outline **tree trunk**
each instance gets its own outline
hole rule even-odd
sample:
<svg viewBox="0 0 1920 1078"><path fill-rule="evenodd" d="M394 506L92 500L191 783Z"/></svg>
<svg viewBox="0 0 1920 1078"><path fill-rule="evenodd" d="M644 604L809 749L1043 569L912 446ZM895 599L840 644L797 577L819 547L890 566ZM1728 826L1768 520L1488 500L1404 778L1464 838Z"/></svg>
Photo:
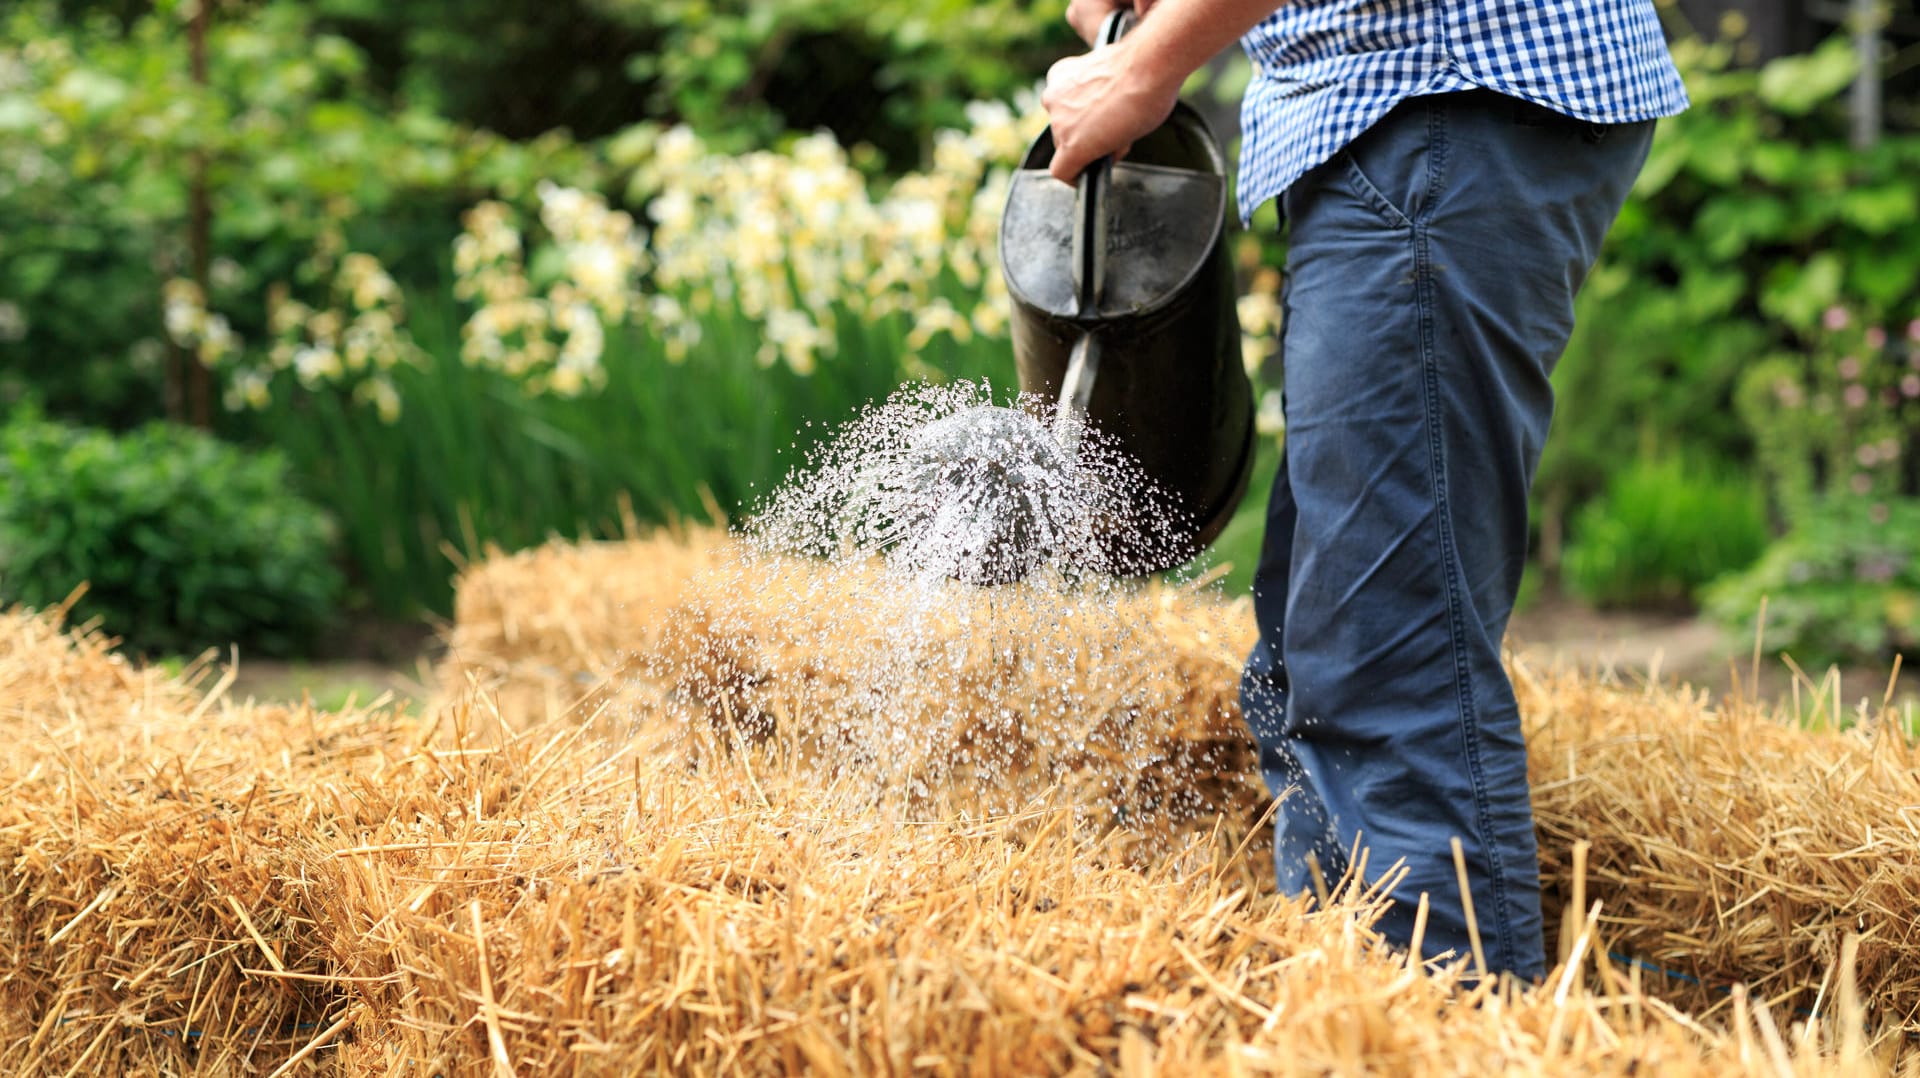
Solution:
<svg viewBox="0 0 1920 1078"><path fill-rule="evenodd" d="M203 297L210 302L210 241L211 213L207 182L208 161L206 150L195 151L191 162L192 176L189 199L188 243L192 275ZM211 374L195 353L182 355L184 371L184 417L197 428L208 429L212 423L212 387ZM189 28L191 78L203 89L208 83L206 36L212 0L197 0Z"/></svg>

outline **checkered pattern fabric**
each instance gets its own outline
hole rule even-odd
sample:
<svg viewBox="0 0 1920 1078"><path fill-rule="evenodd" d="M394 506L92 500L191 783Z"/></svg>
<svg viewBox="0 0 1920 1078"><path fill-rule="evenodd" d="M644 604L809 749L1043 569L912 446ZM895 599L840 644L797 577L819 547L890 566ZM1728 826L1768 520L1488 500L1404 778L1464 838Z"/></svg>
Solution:
<svg viewBox="0 0 1920 1078"><path fill-rule="evenodd" d="M1640 122L1674 114L1687 107L1687 93L1668 53L1653 0L1288 0L1241 40L1256 70L1242 105L1242 144L1238 191L1243 220L1309 170L1327 161L1407 97L1482 88L1520 98L1576 118L1598 123Z"/></svg>

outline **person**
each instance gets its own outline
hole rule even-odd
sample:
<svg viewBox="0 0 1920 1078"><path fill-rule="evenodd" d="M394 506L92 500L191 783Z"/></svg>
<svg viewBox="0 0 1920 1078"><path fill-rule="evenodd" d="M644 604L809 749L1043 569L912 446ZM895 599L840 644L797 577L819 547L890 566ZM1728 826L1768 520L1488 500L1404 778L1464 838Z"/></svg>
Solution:
<svg viewBox="0 0 1920 1078"><path fill-rule="evenodd" d="M1688 106L1651 0L1138 0L1139 25L1116 44L1056 63L1043 93L1057 149L1049 168L1062 181L1159 126L1188 76L1238 37L1255 70L1244 98L1237 193L1242 221L1275 197L1288 230L1282 340L1285 457L1271 493L1253 596L1260 637L1245 666L1239 695L1269 789L1281 795L1273 835L1277 881L1287 893L1314 894L1363 864L1368 884L1402 872L1378 931L1399 948L1414 947L1421 895L1429 904L1420 949L1535 981L1545 973L1539 873L1519 712L1500 649L1527 555L1529 490L1555 403L1548 378L1573 329L1574 298L1647 155L1654 122ZM1066 17L1089 42L1118 0L1071 0ZM1456 838L1470 885L1462 892Z"/></svg>

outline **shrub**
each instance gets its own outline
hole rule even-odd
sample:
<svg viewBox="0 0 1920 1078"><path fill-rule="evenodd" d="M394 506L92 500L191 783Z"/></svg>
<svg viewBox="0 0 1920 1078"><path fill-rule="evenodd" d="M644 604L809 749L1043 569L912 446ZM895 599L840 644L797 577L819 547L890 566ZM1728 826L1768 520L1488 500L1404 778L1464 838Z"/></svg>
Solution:
<svg viewBox="0 0 1920 1078"><path fill-rule="evenodd" d="M181 653L236 642L259 654L289 654L308 644L334 611L343 583L330 559L332 528L318 508L290 492L287 466L278 454L248 454L187 428L152 423L122 437L23 414L0 429L0 599L38 607L57 605L84 582L89 586L73 610L76 620L94 619L136 651Z"/></svg>
<svg viewBox="0 0 1920 1078"><path fill-rule="evenodd" d="M1873 498L1920 494L1920 461L1910 449L1920 442L1920 317L1893 328L1868 323L1846 305L1828 308L1808 354L1776 357L1754 365L1742 379L1737 404L1757 443L1759 459L1777 507L1791 519L1819 498L1842 494Z"/></svg>
<svg viewBox="0 0 1920 1078"><path fill-rule="evenodd" d="M1750 565L1766 546L1769 536L1763 496L1753 480L1734 478L1671 456L1654 459L1643 457L1613 476L1603 497L1585 506L1577 516L1573 541L1566 552L1562 570L1569 591L1597 605L1688 605L1698 588L1723 575Z"/></svg>
<svg viewBox="0 0 1920 1078"><path fill-rule="evenodd" d="M1842 97L1856 67L1847 39L1839 36L1804 56L1783 57L1755 70L1733 66L1734 47L1683 40L1674 49L1694 102L1686 113L1660 123L1648 161L1580 298L1579 327L1553 379L1563 402L1537 485L1546 535L1554 536L1563 515L1604 487L1609 474L1654 434L1666 449L1709 459L1743 459L1766 434L1748 429L1733 405L1740 378L1770 355L1802 356L1820 349L1826 309L1852 296L1856 325L1888 325L1893 314L1910 308L1920 274L1920 134L1892 131L1869 149L1849 146Z"/></svg>
<svg viewBox="0 0 1920 1078"><path fill-rule="evenodd" d="M893 169L911 167L938 131L962 124L967 101L1001 98L1033 85L1059 56L1082 49L1064 20L1059 0L970 0L966 3L920 3L895 0L785 0L777 4L732 0L593 0L590 6L658 41L658 47L634 54L628 72L639 83L648 116L680 120L735 151L769 141L782 132L828 128L844 145L869 144L881 151Z"/></svg>
<svg viewBox="0 0 1920 1078"><path fill-rule="evenodd" d="M559 177L590 187L606 181L593 154L559 132L519 144L450 122L415 104L392 102L373 87L368 56L344 38L319 32L308 6L280 1L236 10L220 4L207 38L208 83L201 87L190 75L188 44L175 4L151 7L128 21L64 18L51 2L0 3L0 177L0 402L19 397L30 385L54 415L121 429L161 414L167 334L159 319L164 281L193 273L187 237L193 160L204 161L206 184L216 195L208 233L207 300L223 310L218 333L202 335L196 351L209 364L264 332L262 294L272 281L322 272L342 249L369 250L402 273L434 277L459 208L482 197L529 198L536 178Z"/></svg>
<svg viewBox="0 0 1920 1078"><path fill-rule="evenodd" d="M1753 634L1762 598L1766 600L1765 640L1771 651L1786 651L1805 665L1885 662L1897 654L1920 657L1920 498L1875 499L1838 494L1818 502L1803 513L1787 535L1773 545L1755 566L1708 589L1708 610L1736 633Z"/></svg>

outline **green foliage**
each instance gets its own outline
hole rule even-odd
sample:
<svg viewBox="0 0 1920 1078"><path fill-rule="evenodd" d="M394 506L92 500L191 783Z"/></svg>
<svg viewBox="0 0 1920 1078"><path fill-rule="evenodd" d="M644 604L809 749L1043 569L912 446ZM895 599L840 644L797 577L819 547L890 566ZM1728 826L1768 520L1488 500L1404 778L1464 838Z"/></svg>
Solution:
<svg viewBox="0 0 1920 1078"><path fill-rule="evenodd" d="M1610 477L1604 496L1581 507L1563 566L1565 584L1574 595L1600 606L1686 605L1698 588L1723 575L1750 565L1768 543L1769 533L1762 492L1752 478L1737 478L1672 457L1642 458Z"/></svg>
<svg viewBox="0 0 1920 1078"><path fill-rule="evenodd" d="M259 298L269 282L326 271L329 256L349 247L375 252L406 273L433 273L459 208L489 194L524 200L541 177L565 176L588 186L601 180L597 159L558 135L519 144L453 124L418 106L395 107L371 86L366 55L343 37L318 32L307 5L272 1L238 19L215 18L208 39L208 86L190 78L186 33L176 4L165 3L125 24L103 17L69 24L47 3L31 1L0 8L0 199L0 402L18 399L30 383L52 412L119 426L159 414L161 373L167 349L160 323L162 282L192 273L187 245L188 196L200 161L212 203L209 302L229 311L242 338L258 332L265 314Z"/></svg>
<svg viewBox="0 0 1920 1078"><path fill-rule="evenodd" d="M777 483L828 425L844 421L858 402L883 397L910 376L903 370L905 319L867 326L848 319L838 340L838 360L804 377L785 366L764 368L755 361L758 329L733 310L701 318L703 347L684 360L669 359L663 342L634 326L609 331L603 361L608 380L600 391L573 396L531 392L515 377L461 361L459 304L444 296L419 298L409 324L425 355L423 364L396 367L392 376L402 411L393 423L338 390L280 394L247 421L297 461L303 478L340 514L357 582L374 608L399 617L451 610L451 553L475 554L489 544L517 550L554 537L618 537L632 520L698 519L738 513ZM929 348L926 360L945 370L978 374L998 371L1007 364L998 344L964 346L942 339Z"/></svg>
<svg viewBox="0 0 1920 1078"><path fill-rule="evenodd" d="M452 249L452 281L409 293L362 251L345 254L329 290L275 304L272 345L229 355L222 363L229 406L255 410L258 435L286 448L314 489L343 514L348 546L369 598L390 614L449 608L449 550L476 553L487 543L520 548L551 536L607 535L638 519L733 513L778 482L815 435L907 381L1007 373L1005 297L989 298L1001 279L988 271L994 221L1006 173L986 165L1023 147L1029 134L1009 108L979 107L977 128L945 138L939 167L874 193L830 137L808 137L786 154L715 154L686 129L633 133L622 150L639 158L653 226L642 243L636 218L586 191L543 184L537 220L492 200L472 208ZM184 326L212 323L188 288L169 291L169 318Z"/></svg>
<svg viewBox="0 0 1920 1078"><path fill-rule="evenodd" d="M635 55L629 70L645 88L648 116L680 120L736 150L764 143L782 131L828 128L846 145L873 143L896 169L916 162L936 130L961 124L963 104L972 100L1001 99L1033 86L1051 61L1077 47L1056 0L591 0L610 16L658 37L658 48Z"/></svg>
<svg viewBox="0 0 1920 1078"><path fill-rule="evenodd" d="M561 127L579 138L598 138L644 117L626 69L630 56L652 54L660 46L658 35L606 16L591 0L413 0L401 4L378 0L309 0L326 29L338 31L365 51L371 63L369 75L380 89L453 120L517 138L532 138Z"/></svg>
<svg viewBox="0 0 1920 1078"><path fill-rule="evenodd" d="M236 642L256 654L287 654L303 649L332 616L342 583L330 560L331 526L319 510L290 491L291 479L280 455L245 453L190 429L154 423L122 437L22 414L0 429L0 598L37 607L56 606L84 582L88 588L73 610L75 620L97 619L134 650L179 653Z"/></svg>
<svg viewBox="0 0 1920 1078"><path fill-rule="evenodd" d="M1766 602L1764 640L1771 651L1786 651L1807 667L1838 663L1881 663L1897 654L1920 658L1920 498L1873 499L1847 495L1827 498L1807 508L1787 535L1748 571L1715 584L1708 592L1708 609L1735 633L1752 637L1763 598Z"/></svg>
<svg viewBox="0 0 1920 1078"><path fill-rule="evenodd" d="M1602 487L1608 475L1650 439L1662 452L1700 459L1743 459L1751 454L1755 438L1732 405L1742 376L1768 355L1802 355L1815 349L1823 313L1844 297L1854 298L1858 320L1879 324L1913 299L1920 264L1920 136L1893 132L1868 151L1849 147L1839 95L1855 68L1847 40L1838 37L1805 56L1781 58L1757 70L1731 67L1732 46L1680 41L1673 48L1694 102L1688 112L1660 123L1649 159L1580 298L1576 334L1553 379L1563 403L1536 488L1550 525Z"/></svg>
<svg viewBox="0 0 1920 1078"><path fill-rule="evenodd" d="M1897 335L1863 321L1843 305L1828 309L1811 352L1804 356L1779 356L1755 365L1741 380L1737 403L1740 414L1752 432L1776 504L1791 520L1819 499L1844 492L1860 497L1920 494L1920 457L1912 451L1920 442L1920 320L1909 322Z"/></svg>

